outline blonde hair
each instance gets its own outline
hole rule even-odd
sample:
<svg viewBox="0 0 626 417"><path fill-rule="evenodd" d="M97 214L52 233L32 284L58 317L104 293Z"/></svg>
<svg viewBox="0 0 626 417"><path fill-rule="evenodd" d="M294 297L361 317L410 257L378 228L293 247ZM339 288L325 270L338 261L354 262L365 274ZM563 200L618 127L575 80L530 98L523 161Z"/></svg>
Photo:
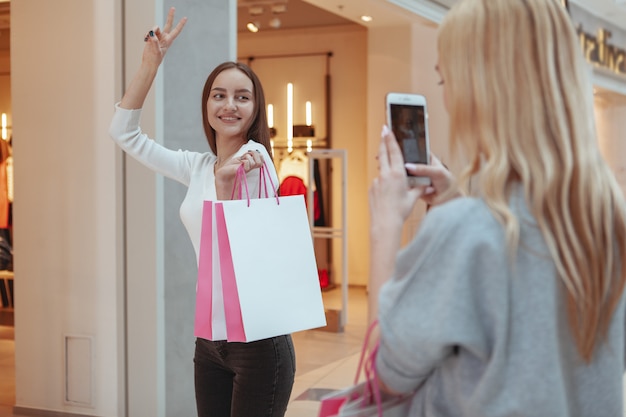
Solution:
<svg viewBox="0 0 626 417"><path fill-rule="evenodd" d="M462 145L470 161L459 179L465 184L471 176L479 172L481 194L494 214L503 224L511 254L516 251L520 233L518 220L508 206L508 199L515 184L522 184L529 207L537 221L567 292L567 305L570 328L580 354L586 362L591 362L598 336L605 336L624 287L626 270L622 257L626 248L626 207L621 190L599 151L595 131L591 86L587 77L588 70L568 14L556 0L463 0L450 10L441 26L438 43L440 70L445 84L450 122L450 144L454 151Z"/></svg>

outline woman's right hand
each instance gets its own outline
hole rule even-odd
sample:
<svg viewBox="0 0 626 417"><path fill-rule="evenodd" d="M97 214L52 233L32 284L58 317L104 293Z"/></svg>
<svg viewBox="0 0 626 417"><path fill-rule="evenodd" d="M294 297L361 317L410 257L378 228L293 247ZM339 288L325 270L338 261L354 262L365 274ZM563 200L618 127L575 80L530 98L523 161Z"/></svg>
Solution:
<svg viewBox="0 0 626 417"><path fill-rule="evenodd" d="M174 20L175 8L171 7L168 13L165 25L162 30L158 26L154 26L146 35L144 39L146 43L143 53L142 59L142 63L158 67L163 60L167 51L182 30L187 20L184 16L172 30Z"/></svg>
<svg viewBox="0 0 626 417"><path fill-rule="evenodd" d="M167 51L182 30L187 20L184 16L172 30L175 10L173 7L169 10L166 23L162 31L157 25L147 33L144 39L145 45L142 57L142 63L120 101L119 106L124 109L138 109L142 108L146 97L151 87L160 65Z"/></svg>
<svg viewBox="0 0 626 417"><path fill-rule="evenodd" d="M460 195L459 191L447 194L450 188L454 183L454 178L450 171L444 166L436 156L431 153L431 163L427 165L425 164L416 164L408 163L404 166L411 175L423 177L429 177L431 180L431 185L425 188L421 198L429 205L435 205L443 203Z"/></svg>

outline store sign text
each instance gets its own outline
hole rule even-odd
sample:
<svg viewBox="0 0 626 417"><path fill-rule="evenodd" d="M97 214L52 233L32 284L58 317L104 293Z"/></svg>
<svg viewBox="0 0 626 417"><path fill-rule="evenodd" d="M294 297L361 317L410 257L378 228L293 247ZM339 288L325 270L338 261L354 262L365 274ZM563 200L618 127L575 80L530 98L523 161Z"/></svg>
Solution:
<svg viewBox="0 0 626 417"><path fill-rule="evenodd" d="M603 28L599 29L596 36L583 31L582 25L579 25L577 30L580 43L583 49L584 55L588 62L607 69L621 76L626 76L626 50L617 47L609 43L609 40L612 35L610 31Z"/></svg>

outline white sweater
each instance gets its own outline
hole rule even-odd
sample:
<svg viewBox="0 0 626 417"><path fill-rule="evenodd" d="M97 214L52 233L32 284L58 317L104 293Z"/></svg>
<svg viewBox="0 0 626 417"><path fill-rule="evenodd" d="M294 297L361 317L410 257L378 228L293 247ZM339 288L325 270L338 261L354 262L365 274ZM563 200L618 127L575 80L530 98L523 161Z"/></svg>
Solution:
<svg viewBox="0 0 626 417"><path fill-rule="evenodd" d="M217 200L214 171L216 156L210 151L203 153L179 150L171 150L150 139L141 129L139 125L141 110L127 110L115 105L116 110L109 129L110 136L125 152L144 165L154 171L187 186L188 190L180 208L180 216L190 238L198 261L199 257L203 202L207 200ZM223 301L217 296L222 294L220 280L214 280L213 321L214 340L222 340L226 338L223 308ZM233 157L237 157L251 150L259 150L266 162L274 185L278 187L278 178L270 157L264 146L257 142L250 140L239 149ZM252 198L258 195L259 177L259 169L254 169L247 174L249 193ZM218 268L214 273L220 273Z"/></svg>

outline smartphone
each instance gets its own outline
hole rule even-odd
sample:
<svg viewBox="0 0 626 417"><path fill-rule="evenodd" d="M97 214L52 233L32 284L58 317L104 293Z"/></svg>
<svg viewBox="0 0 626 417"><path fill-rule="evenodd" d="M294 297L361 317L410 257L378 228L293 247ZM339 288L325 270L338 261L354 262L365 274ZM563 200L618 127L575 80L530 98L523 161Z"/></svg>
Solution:
<svg viewBox="0 0 626 417"><path fill-rule="evenodd" d="M389 127L393 132L400 146L405 162L411 163L430 164L430 159L428 125L428 117L426 100L423 95L407 93L390 92L386 96L386 107L387 123ZM430 185L430 178L413 176L407 173L410 186L423 185Z"/></svg>

